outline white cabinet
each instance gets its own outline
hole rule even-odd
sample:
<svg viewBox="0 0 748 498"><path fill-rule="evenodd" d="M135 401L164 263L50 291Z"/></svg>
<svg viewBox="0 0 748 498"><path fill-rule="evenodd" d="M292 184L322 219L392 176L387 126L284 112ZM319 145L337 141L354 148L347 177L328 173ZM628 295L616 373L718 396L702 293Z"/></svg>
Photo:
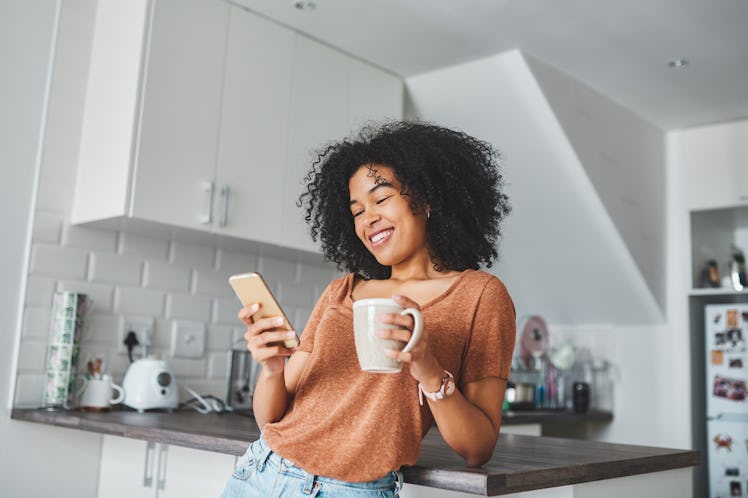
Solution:
<svg viewBox="0 0 748 498"><path fill-rule="evenodd" d="M675 133L675 154L685 182L684 193L687 207L694 210L720 208L738 205L748 205L748 120L743 122L722 124L685 130Z"/></svg>
<svg viewBox="0 0 748 498"><path fill-rule="evenodd" d="M228 3L212 0L179 0L135 1L99 0L98 5L72 218L73 223L124 217L140 218L182 227L198 228L210 218L211 208L206 189L214 180L223 79L224 54L229 12Z"/></svg>
<svg viewBox="0 0 748 498"><path fill-rule="evenodd" d="M296 202L315 149L332 140L342 138L365 121L402 117L403 83L398 77L223 0L137 0L130 2L99 0L72 216L72 223L87 223L117 229L173 227L311 251L315 250Z"/></svg>
<svg viewBox="0 0 748 498"><path fill-rule="evenodd" d="M219 496L230 476L235 462L235 456L113 436L104 436L102 446L102 455L99 476L98 498L161 498L195 496Z"/></svg>

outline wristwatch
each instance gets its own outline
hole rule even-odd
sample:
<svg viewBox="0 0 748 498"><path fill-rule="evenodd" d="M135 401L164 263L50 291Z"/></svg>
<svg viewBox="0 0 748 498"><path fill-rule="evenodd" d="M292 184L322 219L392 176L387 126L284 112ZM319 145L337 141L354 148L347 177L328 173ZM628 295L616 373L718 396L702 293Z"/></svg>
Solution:
<svg viewBox="0 0 748 498"><path fill-rule="evenodd" d="M434 392L425 391L423 385L419 382L419 401L420 405L423 405L423 396L425 396L432 401L438 401L452 395L456 388L453 374L445 370L446 375L442 378L439 390Z"/></svg>

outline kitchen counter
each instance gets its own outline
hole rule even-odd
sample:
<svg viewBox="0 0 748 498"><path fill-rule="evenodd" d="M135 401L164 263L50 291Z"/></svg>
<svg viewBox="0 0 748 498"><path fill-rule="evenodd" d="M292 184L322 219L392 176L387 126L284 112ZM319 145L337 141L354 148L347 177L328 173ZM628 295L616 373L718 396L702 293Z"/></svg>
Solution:
<svg viewBox="0 0 748 498"><path fill-rule="evenodd" d="M416 465L402 469L406 482L426 486L489 496L562 486L684 468L699 465L699 453L694 451L605 443L581 440L502 434L492 459L481 468L467 468L463 460L446 445L437 430L433 429L424 440L421 455ZM161 413L155 412L114 411L106 413L56 412L34 409L12 409L12 419L169 444L235 455L243 454L248 444L259 436L260 432L253 418L234 414L202 415L196 412Z"/></svg>

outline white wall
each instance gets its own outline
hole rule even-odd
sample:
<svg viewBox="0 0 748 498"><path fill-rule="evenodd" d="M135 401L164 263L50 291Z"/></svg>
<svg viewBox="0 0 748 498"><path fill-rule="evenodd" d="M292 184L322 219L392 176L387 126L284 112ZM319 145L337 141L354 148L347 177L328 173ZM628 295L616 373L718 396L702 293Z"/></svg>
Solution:
<svg viewBox="0 0 748 498"><path fill-rule="evenodd" d="M98 468L98 436L89 434L11 421L9 413L9 395L16 352L15 347L24 287L24 276L30 231L35 176L38 170L40 143L43 128L47 88L59 2L54 0L28 2L18 0L0 2L0 64L3 68L3 76L0 82L0 162L3 180L0 184L0 210L3 214L3 241L0 245L0 379L0 398L3 402L0 424L0 439L3 443L3 450L0 454L0 478L3 496L10 498L38 498L50 496L76 496L85 498L95 496L96 481L89 478L92 469Z"/></svg>
<svg viewBox="0 0 748 498"><path fill-rule="evenodd" d="M589 435L605 441L686 448L691 446L688 336L684 306L685 290L672 281L674 259L669 256L688 247L672 239L679 236L668 223L660 269L637 265L605 206L568 138L576 132L565 129L519 52L510 52L408 79L411 114L461 128L496 145L504 154L504 169L514 210L506 225L501 252L502 260L495 270L514 297L519 315L538 312L549 320L551 335L555 326L568 329L578 327L577 344L598 342L621 372L615 395L615 419L610 425L594 428ZM664 134L658 147L652 144L652 126L642 121L643 130L634 129L626 141L628 149L637 147L635 136L643 139L648 161L666 157ZM660 304L642 274L642 270L659 272L652 281L667 281L666 301ZM616 106L598 94L599 106L589 113L592 119L615 113ZM594 146L601 151L619 146L602 140ZM661 163L662 185L665 189L666 167ZM599 332L608 336L602 341L594 340ZM636 128L636 122L627 118L627 126ZM661 306L669 311L667 320L662 313Z"/></svg>

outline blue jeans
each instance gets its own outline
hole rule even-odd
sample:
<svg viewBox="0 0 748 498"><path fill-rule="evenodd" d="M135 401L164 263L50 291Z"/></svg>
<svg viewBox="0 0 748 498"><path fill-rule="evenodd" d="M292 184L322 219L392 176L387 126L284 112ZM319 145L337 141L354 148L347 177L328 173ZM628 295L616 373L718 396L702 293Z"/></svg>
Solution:
<svg viewBox="0 0 748 498"><path fill-rule="evenodd" d="M352 483L310 474L274 453L262 437L251 444L243 456L239 458L234 471L220 498L358 498L397 498L402 487L402 476L400 472L392 472L377 480L359 483Z"/></svg>

